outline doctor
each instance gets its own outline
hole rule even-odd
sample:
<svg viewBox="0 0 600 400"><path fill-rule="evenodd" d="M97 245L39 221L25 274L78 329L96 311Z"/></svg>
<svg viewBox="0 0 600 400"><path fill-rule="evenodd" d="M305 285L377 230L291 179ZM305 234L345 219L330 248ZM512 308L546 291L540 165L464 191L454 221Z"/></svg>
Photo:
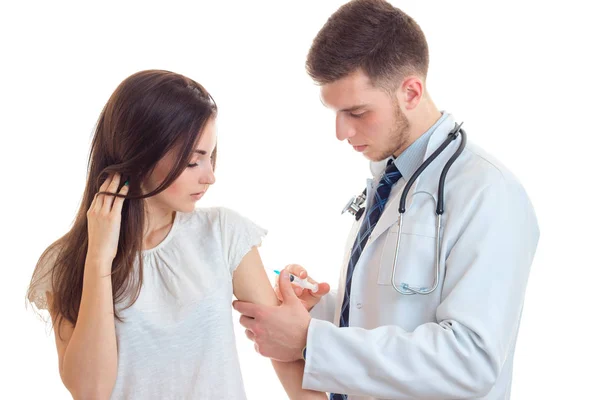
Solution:
<svg viewBox="0 0 600 400"><path fill-rule="evenodd" d="M350 233L337 292L322 282L316 295L290 286L288 271L305 279L308 272L298 265L287 266L278 280L282 304L276 308L235 301L234 306L242 315L240 321L260 355L284 361L305 360L303 388L329 392L332 399L509 399L513 360L527 281L539 236L536 218L530 201L517 179L499 162L469 141L447 173L444 190L445 210L441 218L439 275L436 271L437 204L439 180L444 166L467 137L460 134L423 172L408 191L402 229L398 224L400 196L408 181L423 162L444 142L457 121L448 112L440 112L427 92L428 46L422 31L413 19L383 0L355 0L343 6L333 14L315 38L307 59L307 71L321 87L322 102L336 112L336 135L370 160L373 179L367 180L366 209ZM399 294L404 285L434 289L430 294ZM440 283L432 285L438 275Z"/></svg>

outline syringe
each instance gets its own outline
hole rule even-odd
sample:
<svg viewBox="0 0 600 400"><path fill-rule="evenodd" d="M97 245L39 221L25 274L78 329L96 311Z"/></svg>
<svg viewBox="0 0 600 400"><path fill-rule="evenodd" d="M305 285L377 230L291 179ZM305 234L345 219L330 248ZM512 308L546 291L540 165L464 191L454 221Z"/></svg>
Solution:
<svg viewBox="0 0 600 400"><path fill-rule="evenodd" d="M318 291L318 284L314 283L316 284L311 283L306 279L302 279L290 273L290 275L289 273L291 283L306 289L308 289L315 293ZM280 274L280 270L274 270L274 272L278 275Z"/></svg>

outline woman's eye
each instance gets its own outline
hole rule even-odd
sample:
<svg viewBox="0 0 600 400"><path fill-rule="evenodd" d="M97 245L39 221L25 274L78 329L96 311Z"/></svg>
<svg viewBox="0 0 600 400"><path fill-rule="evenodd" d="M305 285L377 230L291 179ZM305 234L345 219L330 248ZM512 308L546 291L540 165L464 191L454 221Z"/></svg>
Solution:
<svg viewBox="0 0 600 400"><path fill-rule="evenodd" d="M192 163L188 164L188 167L192 168L198 166L198 165L197 161L196 163Z"/></svg>

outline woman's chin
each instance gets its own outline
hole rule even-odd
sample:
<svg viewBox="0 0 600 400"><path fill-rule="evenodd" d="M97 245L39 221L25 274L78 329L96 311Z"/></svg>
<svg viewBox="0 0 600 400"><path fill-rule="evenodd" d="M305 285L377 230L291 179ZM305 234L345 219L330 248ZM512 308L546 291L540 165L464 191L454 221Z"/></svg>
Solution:
<svg viewBox="0 0 600 400"><path fill-rule="evenodd" d="M189 213L194 211L196 206L197 201L190 201L185 204L181 204L176 210L183 213Z"/></svg>

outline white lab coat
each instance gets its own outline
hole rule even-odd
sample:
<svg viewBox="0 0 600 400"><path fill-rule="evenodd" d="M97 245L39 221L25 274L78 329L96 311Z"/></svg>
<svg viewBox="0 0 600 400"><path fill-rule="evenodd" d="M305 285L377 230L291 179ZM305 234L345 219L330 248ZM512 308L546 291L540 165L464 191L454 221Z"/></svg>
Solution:
<svg viewBox="0 0 600 400"><path fill-rule="evenodd" d="M338 328L350 251L361 221L355 223L348 237L346 253L342 264L338 291L324 297L311 313L313 317L308 330L307 358L303 380L303 388L349 394L349 399L509 399L513 357L528 276L539 237L539 231L533 208L522 186L508 170L469 140L465 149L448 172L445 189L446 209L442 219L441 279L437 290L429 295L404 296L396 292L391 284L392 268L398 230L398 206L401 193L409 177L403 178L394 186L384 211L369 240L354 271L350 301L349 328ZM439 178L443 167L460 143L456 139L423 173L409 191L396 273L396 282L429 287L434 278L436 217L435 211ZM451 114L433 133L427 146L426 159L443 142L455 124ZM370 165L375 177L379 177L386 161ZM369 200L376 183L369 178L367 186Z"/></svg>

